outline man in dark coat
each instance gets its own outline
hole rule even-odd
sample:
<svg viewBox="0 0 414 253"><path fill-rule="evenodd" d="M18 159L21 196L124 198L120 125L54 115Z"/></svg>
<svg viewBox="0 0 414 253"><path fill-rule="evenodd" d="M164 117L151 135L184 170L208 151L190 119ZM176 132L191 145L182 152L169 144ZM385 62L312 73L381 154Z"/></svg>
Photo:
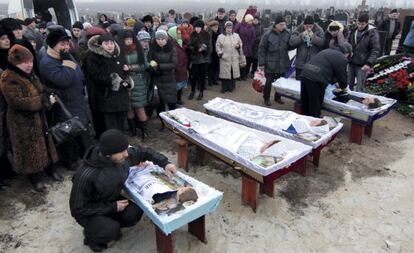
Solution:
<svg viewBox="0 0 414 253"><path fill-rule="evenodd" d="M289 47L290 32L286 28L286 22L282 16L278 16L275 20L273 28L265 33L262 38L259 46L258 57L258 64L260 69L264 70L266 79L265 87L263 92L264 102L266 106L270 106L271 104L269 100L271 91L272 83L279 78L289 69L290 63L288 52L290 48ZM275 92L274 100L282 105L283 103L280 96Z"/></svg>
<svg viewBox="0 0 414 253"><path fill-rule="evenodd" d="M218 31L219 26L219 22L215 20L211 20L208 24L208 31L210 35L212 48L211 49L211 60L208 69L208 85L210 86L214 85L218 85L219 69L220 69L219 60L220 60L217 54L216 49L216 44L218 36L220 35Z"/></svg>
<svg viewBox="0 0 414 253"><path fill-rule="evenodd" d="M389 15L389 18L385 20L379 25L378 30L382 31L386 31L388 34L384 48L383 56L384 55L390 55L392 44L398 34L400 33L401 29L401 24L398 18L399 18L399 13L397 9L392 9Z"/></svg>
<svg viewBox="0 0 414 253"><path fill-rule="evenodd" d="M215 20L219 22L219 34L223 34L224 32L224 26L225 24L228 20L226 16L225 15L225 9L223 8L219 8L217 12Z"/></svg>
<svg viewBox="0 0 414 253"><path fill-rule="evenodd" d="M88 46L90 53L86 58L84 68L87 79L88 93L94 126L97 137L104 131L110 129L118 129L123 131L130 105L130 101L129 90L133 88L133 82L130 77L126 76L125 71L127 70L123 60L120 56L120 49L118 45L110 34L93 36L88 42Z"/></svg>
<svg viewBox="0 0 414 253"><path fill-rule="evenodd" d="M301 98L302 114L315 117L320 117L326 86L337 81L339 87L343 89L347 87L347 66L348 58L352 53L352 46L346 42L345 43L334 49L329 48L322 51L315 55L308 63L304 65L300 79L301 79Z"/></svg>
<svg viewBox="0 0 414 253"><path fill-rule="evenodd" d="M97 145L91 147L86 154L82 166L77 172L73 178L73 185L69 201L71 213L75 219L84 229L84 244L89 246L94 251L101 252L107 247L107 243L114 240L119 240L121 236L120 228L134 226L140 219L143 213L134 203L130 202L121 196L121 191L128 176L130 167L146 161L151 161L160 166L165 168L167 173L176 174L176 168L174 164L170 163L166 157L150 149L138 147L128 147L128 139L118 130L113 129L107 131L102 134Z"/></svg>
<svg viewBox="0 0 414 253"><path fill-rule="evenodd" d="M307 16L302 24L300 24L292 34L289 42L290 46L297 49L296 58L296 75L297 80L303 67L310 59L320 51L324 43L324 33L321 27L317 24L315 24L312 16Z"/></svg>
<svg viewBox="0 0 414 253"><path fill-rule="evenodd" d="M356 91L364 91L365 83L367 72L373 65L376 60L380 55L380 48L379 35L376 28L368 23L369 22L369 18L368 14L361 14L358 19L357 28L352 31L349 37L349 41L352 46L353 50L353 55L350 61L348 69L348 81L351 90L354 90L355 78L357 78Z"/></svg>
<svg viewBox="0 0 414 253"><path fill-rule="evenodd" d="M89 122L89 115L85 97L83 84L84 80L84 76L78 63L69 52L70 46L70 38L64 29L50 31L46 40L48 47L46 54L41 60L40 65L40 70L46 86L55 91L72 116L78 116L84 126L88 126ZM80 164L80 159L91 143L91 139L87 130L76 138L63 143L58 147L61 158L62 164L70 170L76 170ZM53 112L54 125L59 122L63 122L69 119L60 106L57 106Z"/></svg>

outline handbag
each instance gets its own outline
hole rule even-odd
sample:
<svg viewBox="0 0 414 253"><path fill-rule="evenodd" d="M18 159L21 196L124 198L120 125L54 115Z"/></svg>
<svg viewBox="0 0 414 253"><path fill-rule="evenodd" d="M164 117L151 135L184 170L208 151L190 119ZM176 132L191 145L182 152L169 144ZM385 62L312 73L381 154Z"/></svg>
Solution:
<svg viewBox="0 0 414 253"><path fill-rule="evenodd" d="M258 70L254 73L254 77L252 81L252 86L254 90L260 93L262 93L265 85L266 83L266 79L264 71Z"/></svg>
<svg viewBox="0 0 414 253"><path fill-rule="evenodd" d="M80 120L78 116L73 116L68 110L64 104L57 95L56 98L56 102L57 102L68 119L66 121L57 123L56 125L50 128L48 132L52 135L56 145L64 143L78 136L83 132L87 132L87 128L84 125Z"/></svg>
<svg viewBox="0 0 414 253"><path fill-rule="evenodd" d="M246 56L245 55L241 53L240 55L239 53L239 66L242 67L242 68L247 66Z"/></svg>

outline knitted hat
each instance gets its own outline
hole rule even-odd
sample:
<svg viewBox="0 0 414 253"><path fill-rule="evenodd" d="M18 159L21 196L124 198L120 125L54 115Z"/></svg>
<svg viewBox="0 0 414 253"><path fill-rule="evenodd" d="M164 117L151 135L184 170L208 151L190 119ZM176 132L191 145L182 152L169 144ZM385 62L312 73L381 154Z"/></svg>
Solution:
<svg viewBox="0 0 414 253"><path fill-rule="evenodd" d="M224 28L231 27L233 27L233 22L229 21L227 21L224 26Z"/></svg>
<svg viewBox="0 0 414 253"><path fill-rule="evenodd" d="M9 37L10 32L9 32L5 29L3 29L0 25L0 37L2 37L4 35L8 35Z"/></svg>
<svg viewBox="0 0 414 253"><path fill-rule="evenodd" d="M47 23L43 21L38 24L38 28L41 29L41 28L46 29L47 25Z"/></svg>
<svg viewBox="0 0 414 253"><path fill-rule="evenodd" d="M129 27L134 27L136 23L136 21L134 19L130 18L128 20L127 18L126 25Z"/></svg>
<svg viewBox="0 0 414 253"><path fill-rule="evenodd" d="M116 129L110 129L101 134L98 145L100 151L104 156L108 156L125 151L128 147L129 144L127 139L124 134L120 131Z"/></svg>
<svg viewBox="0 0 414 253"><path fill-rule="evenodd" d="M204 24L203 20L199 19L195 21L193 25L194 28L198 27L203 28L204 28Z"/></svg>
<svg viewBox="0 0 414 253"><path fill-rule="evenodd" d="M110 33L105 33L107 34L100 35L98 39L98 44L100 44L100 46L103 42L107 41L111 41L115 42L115 39L113 37Z"/></svg>
<svg viewBox="0 0 414 253"><path fill-rule="evenodd" d="M8 62L15 66L22 63L27 62L33 61L33 56L31 52L25 47L22 46L18 44L14 44L16 45L12 46L8 53Z"/></svg>
<svg viewBox="0 0 414 253"><path fill-rule="evenodd" d="M304 19L304 23L305 25L314 24L314 18L311 16L306 16L305 21Z"/></svg>
<svg viewBox="0 0 414 253"><path fill-rule="evenodd" d="M244 20L246 23L250 22L254 20L254 18L251 14L247 14L244 18Z"/></svg>
<svg viewBox="0 0 414 253"><path fill-rule="evenodd" d="M76 21L72 26L72 28L76 28L82 30L83 30L83 26L82 22L78 21Z"/></svg>
<svg viewBox="0 0 414 253"><path fill-rule="evenodd" d="M168 30L169 29L176 26L176 24L172 22L171 22L167 23Z"/></svg>
<svg viewBox="0 0 414 253"><path fill-rule="evenodd" d="M138 32L138 33L137 37L139 41L148 40L148 41L151 40L151 37L149 33L145 31L142 31Z"/></svg>
<svg viewBox="0 0 414 253"><path fill-rule="evenodd" d="M68 35L65 30L61 29L55 29L57 30L52 30L47 36L46 41L47 45L51 47L52 48L56 46L60 41L68 40L72 37L68 36Z"/></svg>
<svg viewBox="0 0 414 253"><path fill-rule="evenodd" d="M168 39L168 35L166 31L161 29L158 29L155 34L155 39L163 39L167 40Z"/></svg>
<svg viewBox="0 0 414 253"><path fill-rule="evenodd" d="M279 15L275 18L275 25L280 24L278 23L286 22L283 16Z"/></svg>

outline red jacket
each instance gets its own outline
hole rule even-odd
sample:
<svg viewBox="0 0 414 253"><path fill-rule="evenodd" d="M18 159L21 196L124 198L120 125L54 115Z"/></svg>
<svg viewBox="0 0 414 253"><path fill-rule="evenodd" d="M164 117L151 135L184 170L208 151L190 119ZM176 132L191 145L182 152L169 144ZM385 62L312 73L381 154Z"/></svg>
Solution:
<svg viewBox="0 0 414 253"><path fill-rule="evenodd" d="M183 41L183 47L186 48L188 46L190 38L190 36L193 30L193 26L191 25L188 26L190 27L184 28L181 24L178 28L181 32L181 37Z"/></svg>
<svg viewBox="0 0 414 253"><path fill-rule="evenodd" d="M185 48L180 46L177 42L175 42L175 46L177 55L177 63L175 73L175 78L177 83L188 80L187 79L187 58L185 50Z"/></svg>

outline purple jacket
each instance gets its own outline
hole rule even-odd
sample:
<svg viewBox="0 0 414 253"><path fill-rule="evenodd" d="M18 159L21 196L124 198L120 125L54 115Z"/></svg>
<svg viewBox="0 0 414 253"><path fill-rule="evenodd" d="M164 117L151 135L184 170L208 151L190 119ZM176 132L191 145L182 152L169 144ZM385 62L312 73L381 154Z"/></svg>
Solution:
<svg viewBox="0 0 414 253"><path fill-rule="evenodd" d="M256 37L256 33L254 25L250 25L245 23L238 23L235 28L234 32L239 34L243 44L242 48L245 56L250 57L254 56L254 50L253 50Z"/></svg>

